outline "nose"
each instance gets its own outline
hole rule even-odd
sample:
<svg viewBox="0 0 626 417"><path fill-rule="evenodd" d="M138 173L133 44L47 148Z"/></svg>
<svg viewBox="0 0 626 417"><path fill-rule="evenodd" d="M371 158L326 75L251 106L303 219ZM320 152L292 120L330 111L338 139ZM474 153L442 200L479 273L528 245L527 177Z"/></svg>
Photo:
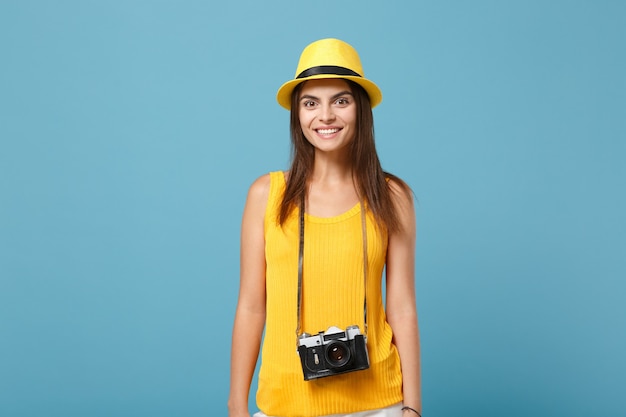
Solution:
<svg viewBox="0 0 626 417"><path fill-rule="evenodd" d="M335 115L332 106L333 105L327 104L321 106L319 114L319 120L325 123L329 123L335 119Z"/></svg>

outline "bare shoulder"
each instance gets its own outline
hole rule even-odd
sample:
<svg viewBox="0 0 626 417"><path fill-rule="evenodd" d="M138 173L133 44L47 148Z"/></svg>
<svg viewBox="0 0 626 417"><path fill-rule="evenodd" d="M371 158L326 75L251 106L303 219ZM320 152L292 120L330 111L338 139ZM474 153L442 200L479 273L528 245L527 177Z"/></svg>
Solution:
<svg viewBox="0 0 626 417"><path fill-rule="evenodd" d="M407 205L413 207L413 200L414 196L412 191L408 184L398 177L390 174L387 175L387 181L391 196L392 199L396 205L404 206Z"/></svg>
<svg viewBox="0 0 626 417"><path fill-rule="evenodd" d="M256 179L251 185L248 192L248 199L253 201L258 202L266 201L269 195L270 187L270 174L264 174Z"/></svg>
<svg viewBox="0 0 626 417"><path fill-rule="evenodd" d="M252 218L263 219L266 209L270 191L270 176L268 173L257 178L250 186L247 195L244 212L244 218Z"/></svg>
<svg viewBox="0 0 626 417"><path fill-rule="evenodd" d="M398 220L400 224L400 230L393 235L409 237L416 235L415 234L416 223L414 201L414 194L408 184L398 177L388 174L387 177L387 181L391 199L393 203Z"/></svg>

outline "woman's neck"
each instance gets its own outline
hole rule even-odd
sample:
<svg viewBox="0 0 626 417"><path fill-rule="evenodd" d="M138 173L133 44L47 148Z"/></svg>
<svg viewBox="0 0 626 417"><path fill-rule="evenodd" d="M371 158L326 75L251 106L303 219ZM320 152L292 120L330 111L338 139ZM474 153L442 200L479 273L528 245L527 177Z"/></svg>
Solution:
<svg viewBox="0 0 626 417"><path fill-rule="evenodd" d="M312 174L307 184L306 207L307 213L318 217L331 217L336 216L349 210L357 204L359 200L351 164L345 163L339 163L335 160L324 158L320 158L315 161Z"/></svg>
<svg viewBox="0 0 626 417"><path fill-rule="evenodd" d="M313 170L310 177L310 182L324 182L322 183L344 182L348 181L352 182L353 178L353 168L350 160L347 155L340 155L316 154L313 166Z"/></svg>

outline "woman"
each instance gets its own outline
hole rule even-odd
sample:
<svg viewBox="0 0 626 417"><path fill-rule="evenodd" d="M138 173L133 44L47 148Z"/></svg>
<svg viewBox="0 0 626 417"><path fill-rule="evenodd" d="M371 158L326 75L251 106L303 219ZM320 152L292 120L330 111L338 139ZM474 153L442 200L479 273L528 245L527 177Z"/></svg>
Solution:
<svg viewBox="0 0 626 417"><path fill-rule="evenodd" d="M257 179L250 187L242 219L240 290L233 331L229 417L248 417L248 395L262 339L263 347L257 401L260 411L254 416L305 417L333 415L368 416L419 416L421 411L419 344L414 284L415 219L411 190L398 178L382 171L374 143L372 108L382 100L382 94L374 83L364 78L358 53L348 44L336 39L323 39L309 45L303 50L294 79L283 84L277 94L278 104L291 111L292 160L289 172L273 172ZM386 301L383 305L381 286L383 270L386 276Z"/></svg>

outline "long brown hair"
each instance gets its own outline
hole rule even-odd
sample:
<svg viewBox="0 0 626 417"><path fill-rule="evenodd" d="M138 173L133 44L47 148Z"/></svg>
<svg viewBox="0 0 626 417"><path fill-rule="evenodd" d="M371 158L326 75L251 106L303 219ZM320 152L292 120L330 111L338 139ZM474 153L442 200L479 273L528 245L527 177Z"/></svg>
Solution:
<svg viewBox="0 0 626 417"><path fill-rule="evenodd" d="M350 142L350 152L353 157L353 167L356 190L358 194L367 204L378 224L391 232L397 231L400 226L399 216L394 206L388 182L389 178L398 184L410 196L411 192L407 184L394 175L383 171L375 148L373 115L369 97L361 86L349 80L345 80L349 85L356 103L357 115L355 138ZM293 91L291 101L290 129L291 133L291 165L284 195L278 215L278 224L283 225L292 211L299 206L306 193L308 180L312 172L315 153L315 149L305 137L302 131L299 118L299 95L304 83L300 83Z"/></svg>

